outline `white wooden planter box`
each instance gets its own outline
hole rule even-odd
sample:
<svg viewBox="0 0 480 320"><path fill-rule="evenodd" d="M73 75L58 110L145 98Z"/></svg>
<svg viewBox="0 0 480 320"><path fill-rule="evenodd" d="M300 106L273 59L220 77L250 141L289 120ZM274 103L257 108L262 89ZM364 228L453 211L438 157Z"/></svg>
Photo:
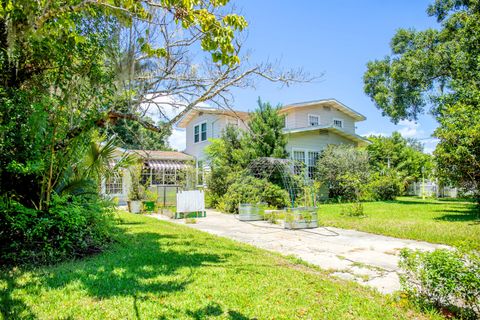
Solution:
<svg viewBox="0 0 480 320"><path fill-rule="evenodd" d="M318 221L316 220L308 221L302 220L298 220L300 221L294 221L290 222L284 221L284 228L287 229L306 229L317 228L318 226Z"/></svg>

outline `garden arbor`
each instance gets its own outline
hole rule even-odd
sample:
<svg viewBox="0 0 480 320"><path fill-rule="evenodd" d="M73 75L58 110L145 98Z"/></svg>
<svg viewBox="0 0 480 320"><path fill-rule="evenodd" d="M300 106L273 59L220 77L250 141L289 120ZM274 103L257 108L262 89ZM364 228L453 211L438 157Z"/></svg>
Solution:
<svg viewBox="0 0 480 320"><path fill-rule="evenodd" d="M267 180L275 184L280 186L287 191L289 199L289 207L282 210L265 210L262 205L255 207L255 205L249 204L240 204L239 213L242 221L242 214L249 215L243 220L252 220L252 210L256 210L256 214L262 218L268 217L269 220L276 221L278 217L284 220L284 226L289 229L310 228L317 226L315 192L313 182L306 174L304 164L298 161L269 157L261 157L252 161L248 167L250 174L256 178Z"/></svg>
<svg viewBox="0 0 480 320"><path fill-rule="evenodd" d="M289 202L291 207L295 207L295 201L300 191L302 182L307 182L303 179L296 178L294 176L301 177L303 163L297 162L293 160L268 157L262 157L254 160L250 163L248 168L251 174L256 178L268 180L280 186L288 192L289 196ZM296 175L295 173L301 173Z"/></svg>

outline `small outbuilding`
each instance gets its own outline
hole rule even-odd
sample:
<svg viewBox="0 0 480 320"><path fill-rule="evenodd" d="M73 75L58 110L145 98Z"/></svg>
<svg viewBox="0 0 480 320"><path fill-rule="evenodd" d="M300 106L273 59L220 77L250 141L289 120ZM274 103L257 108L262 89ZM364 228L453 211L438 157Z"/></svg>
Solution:
<svg viewBox="0 0 480 320"><path fill-rule="evenodd" d="M194 179L195 158L182 152L172 151L150 150L127 150L118 148L118 161L127 154L136 156L142 167L141 178L140 183L152 192L157 193L157 201L161 205L168 206L175 198L176 192L180 189L195 183L189 181ZM120 205L126 204L129 199L129 194L132 184L130 171L134 167L122 169L113 176L102 181L101 191L105 196L113 199L117 199Z"/></svg>

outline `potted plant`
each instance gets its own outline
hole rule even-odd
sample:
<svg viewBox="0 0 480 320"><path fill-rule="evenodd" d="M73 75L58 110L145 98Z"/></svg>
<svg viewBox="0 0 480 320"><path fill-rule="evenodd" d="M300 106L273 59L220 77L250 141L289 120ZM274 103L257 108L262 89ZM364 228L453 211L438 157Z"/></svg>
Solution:
<svg viewBox="0 0 480 320"><path fill-rule="evenodd" d="M128 208L131 213L140 213L142 209L142 202L145 198L145 189L141 182L141 166L136 166L130 170L131 182L130 190L129 195Z"/></svg>
<svg viewBox="0 0 480 320"><path fill-rule="evenodd" d="M147 200L143 201L143 207L145 211L150 212L154 212L155 210L157 198L157 196L156 192L150 190L146 190L145 195Z"/></svg>
<svg viewBox="0 0 480 320"><path fill-rule="evenodd" d="M317 214L315 206L311 208L307 207L301 207L297 208L289 208L285 214L284 229L299 229L314 228L318 227Z"/></svg>

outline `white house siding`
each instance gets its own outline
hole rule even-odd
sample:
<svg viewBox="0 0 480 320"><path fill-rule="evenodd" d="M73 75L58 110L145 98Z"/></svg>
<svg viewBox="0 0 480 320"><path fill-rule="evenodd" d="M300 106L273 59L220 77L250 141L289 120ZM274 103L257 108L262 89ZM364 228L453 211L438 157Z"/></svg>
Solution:
<svg viewBox="0 0 480 320"><path fill-rule="evenodd" d="M217 130L215 134L214 138L218 138L226 127L228 126L226 125L234 125L238 127L240 129L244 131L248 129L247 121L238 118L234 116L226 115L217 115L219 119L218 124Z"/></svg>
<svg viewBox="0 0 480 320"><path fill-rule="evenodd" d="M212 138L218 135L217 123L219 119L217 115L211 114L204 114L197 117L189 123L186 129L186 146L185 153L193 156L197 159L201 159L205 158L204 149L209 144L208 139ZM194 127L199 124L204 122L208 123L207 124L207 140L194 143Z"/></svg>
<svg viewBox="0 0 480 320"><path fill-rule="evenodd" d="M295 128L295 111L292 111L292 112L284 114L283 114L285 117L285 128Z"/></svg>
<svg viewBox="0 0 480 320"><path fill-rule="evenodd" d="M330 110L326 109L320 105L316 105L318 106L300 107L291 109L288 113L286 117L286 128L300 128L309 126L308 117L310 115L318 115L320 118L320 125L328 126L333 124L333 119L338 119L343 121L343 130L350 133L355 133L355 123L353 118L333 107L330 107Z"/></svg>
<svg viewBox="0 0 480 320"><path fill-rule="evenodd" d="M341 144L356 145L353 141L342 137L334 133L330 132L324 132L320 133L317 129L316 131L303 132L290 134L287 135L287 143L286 150L290 155L294 150L301 151L301 150L308 151L321 151L325 149L329 144Z"/></svg>
<svg viewBox="0 0 480 320"><path fill-rule="evenodd" d="M227 124L236 124L241 129L245 130L247 127L243 121L233 116L210 113L205 113L202 115L197 117L188 124L186 128L186 146L185 153L194 156L198 160L204 160L206 157L204 148L210 144L208 139L220 137L223 130L226 128ZM204 122L207 122L207 140L194 143L194 127Z"/></svg>

